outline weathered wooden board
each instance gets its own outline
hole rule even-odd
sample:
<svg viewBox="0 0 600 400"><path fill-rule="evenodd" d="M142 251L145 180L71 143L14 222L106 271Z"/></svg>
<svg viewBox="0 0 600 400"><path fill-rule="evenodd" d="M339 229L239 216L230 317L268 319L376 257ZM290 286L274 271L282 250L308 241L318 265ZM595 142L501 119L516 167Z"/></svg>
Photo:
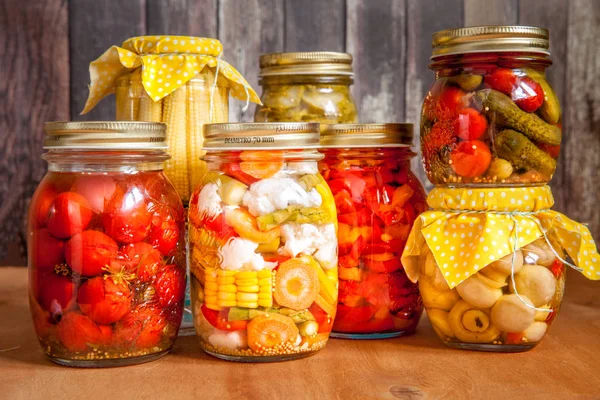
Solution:
<svg viewBox="0 0 600 400"><path fill-rule="evenodd" d="M147 34L158 35L179 35L209 37L217 37L217 18L218 0L147 0L146 13Z"/></svg>
<svg viewBox="0 0 600 400"><path fill-rule="evenodd" d="M464 7L464 20L465 26L492 25L512 25L517 24L518 18L518 0L465 0Z"/></svg>
<svg viewBox="0 0 600 400"><path fill-rule="evenodd" d="M43 123L50 120L65 120L69 118L69 66L68 7L65 0L48 0L31 2L0 0L0 77L0 132L0 261L5 258L8 244L14 249L24 245L25 217L29 201L46 168L45 163L40 157L42 153ZM24 265L24 258L15 259L20 253L14 250L6 263L17 261Z"/></svg>
<svg viewBox="0 0 600 400"><path fill-rule="evenodd" d="M130 0L126 1L116 0L75 0L69 2L69 23L71 80L71 119L92 120L110 120L115 118L115 109L114 96L104 99L90 112L83 116L78 115L82 110L88 95L89 75L89 63L97 58L112 45L120 45L126 38L146 34L146 9L144 0Z"/></svg>
<svg viewBox="0 0 600 400"><path fill-rule="evenodd" d="M255 89L260 92L258 85L258 75L259 69L258 60L259 54L283 51L284 45L284 2L275 0L248 0L241 3L235 0L221 0L219 8L219 37L224 46L224 59L230 61L242 74ZM247 111L243 113L244 102L233 100L230 106L230 121L253 121L254 106L250 106Z"/></svg>
<svg viewBox="0 0 600 400"><path fill-rule="evenodd" d="M285 36L284 51L318 51L322 50L335 51L345 51L345 0L305 0L301 1L293 0L285 0L285 22L284 26Z"/></svg>
<svg viewBox="0 0 600 400"><path fill-rule="evenodd" d="M568 45L566 57L566 98L563 118L565 129L568 133L564 139L564 150L562 158L566 173L564 183L560 188L565 196L566 210L569 216L582 222L588 223L597 241L600 237L600 209L599 205L600 195L599 185L600 155L600 92L598 88L600 76L600 3L595 0L577 0L569 3L568 18Z"/></svg>

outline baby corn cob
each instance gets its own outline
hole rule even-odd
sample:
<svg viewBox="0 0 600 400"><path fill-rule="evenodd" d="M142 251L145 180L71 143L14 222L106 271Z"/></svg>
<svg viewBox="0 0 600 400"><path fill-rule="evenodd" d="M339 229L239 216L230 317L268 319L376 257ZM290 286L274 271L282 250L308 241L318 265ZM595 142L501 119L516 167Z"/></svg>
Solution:
<svg viewBox="0 0 600 400"><path fill-rule="evenodd" d="M240 271L235 274L236 285L238 291L236 297L236 304L238 307L253 308L258 308L258 294L259 290L257 272L255 271Z"/></svg>
<svg viewBox="0 0 600 400"><path fill-rule="evenodd" d="M218 304L218 289L217 276L217 272L213 270L214 271L207 271L205 275L204 292L204 299L206 307L213 310L220 310L221 308Z"/></svg>
<svg viewBox="0 0 600 400"><path fill-rule="evenodd" d="M231 307L236 306L236 298L237 288L235 284L235 277L236 271L218 270L217 273L217 282L218 286L217 301L218 306L223 307Z"/></svg>
<svg viewBox="0 0 600 400"><path fill-rule="evenodd" d="M269 270L262 270L257 273L259 287L258 300L258 305L264 307L273 307L273 297L272 290L274 282L274 273Z"/></svg>
<svg viewBox="0 0 600 400"><path fill-rule="evenodd" d="M187 113L186 117L188 141L188 167L191 190L195 189L201 182L207 171L207 163L199 159L205 152L201 149L203 144L202 127L203 124L209 122L209 117L208 112L210 105L210 93L206 85L201 83L191 83L188 85L187 108Z"/></svg>
<svg viewBox="0 0 600 400"><path fill-rule="evenodd" d="M163 120L167 125L167 141L171 158L165 162L165 173L172 183L181 197L182 201L186 204L189 199L190 189L188 175L186 137L186 106L187 86L182 86L163 100Z"/></svg>
<svg viewBox="0 0 600 400"><path fill-rule="evenodd" d="M210 231L203 228L198 228L190 223L189 226L189 242L194 244L208 247L217 248L220 246L221 242L214 233Z"/></svg>
<svg viewBox="0 0 600 400"><path fill-rule="evenodd" d="M116 88L116 97L117 101L116 108L116 120L133 121L138 120L138 116L140 99L144 93L144 89L141 80L140 72L135 72L124 78Z"/></svg>

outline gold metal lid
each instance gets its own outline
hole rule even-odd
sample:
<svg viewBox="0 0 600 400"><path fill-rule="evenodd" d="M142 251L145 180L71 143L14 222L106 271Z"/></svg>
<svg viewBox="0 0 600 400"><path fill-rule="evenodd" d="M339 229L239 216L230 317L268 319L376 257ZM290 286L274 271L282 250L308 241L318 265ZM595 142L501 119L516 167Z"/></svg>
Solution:
<svg viewBox="0 0 600 400"><path fill-rule="evenodd" d="M301 52L279 53L264 54L260 56L260 77L280 75L340 75L354 77L352 63L353 59L351 54L334 52L320 51L314 52Z"/></svg>
<svg viewBox="0 0 600 400"><path fill-rule="evenodd" d="M476 26L453 29L449 29L437 32L432 35L432 59L441 56L456 54L483 52L531 52L549 55L549 34L548 29L528 26Z"/></svg>
<svg viewBox="0 0 600 400"><path fill-rule="evenodd" d="M270 150L289 149L318 148L319 142L319 123L280 122L278 123L230 123L208 124L203 125L203 134L204 138L203 149L208 151L231 150Z"/></svg>
<svg viewBox="0 0 600 400"><path fill-rule="evenodd" d="M129 121L88 121L84 122L45 122L44 129L46 136L43 144L44 149L79 149L84 150L88 149L105 150L164 150L168 148L166 141L166 125L162 123Z"/></svg>
<svg viewBox="0 0 600 400"><path fill-rule="evenodd" d="M402 147L408 147L412 146L413 138L413 125L406 123L370 123L368 124L341 124L321 125L321 138L320 142L322 148L379 148Z"/></svg>

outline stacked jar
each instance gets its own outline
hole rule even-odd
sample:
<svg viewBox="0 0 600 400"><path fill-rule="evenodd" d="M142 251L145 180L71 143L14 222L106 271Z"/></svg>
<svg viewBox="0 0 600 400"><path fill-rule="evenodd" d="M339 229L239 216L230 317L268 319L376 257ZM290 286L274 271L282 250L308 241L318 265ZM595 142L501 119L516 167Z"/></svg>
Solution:
<svg viewBox="0 0 600 400"><path fill-rule="evenodd" d="M184 214L182 204L175 190L163 173L163 164L166 159L165 126L157 123L125 122L55 122L45 124L46 137L44 158L49 164L48 171L34 194L30 208L28 224L30 303L36 334L45 353L56 363L73 366L117 366L149 361L167 353L172 347L182 319L185 284L185 269Z"/></svg>
<svg viewBox="0 0 600 400"><path fill-rule="evenodd" d="M339 272L340 283L338 309L331 336L356 339L395 337L414 332L422 313L422 304L417 285L408 279L403 269L400 258L415 218L427 209L424 189L410 168L410 160L416 155L411 151L413 129L411 124L337 124L322 126L321 149L325 156L320 169L334 195L338 216Z"/></svg>
<svg viewBox="0 0 600 400"><path fill-rule="evenodd" d="M523 351L532 348L542 339L560 307L564 288L566 264L582 270L591 278L597 258L596 248L587 228L551 210L553 199L548 183L555 171L562 135L560 107L556 95L546 79L545 70L551 63L548 50L548 31L540 28L512 26L485 26L441 31L433 35L432 69L436 72L436 79L424 101L421 122L422 160L429 179L436 187L429 195L427 201L432 210L423 214L417 219L402 258L410 277L418 281L426 310L437 335L449 346L490 351Z"/></svg>
<svg viewBox="0 0 600 400"><path fill-rule="evenodd" d="M116 119L121 120L164 122L167 126L167 141L169 158L166 162L164 171L179 194L186 210L191 193L207 172L206 164L202 159L202 125L206 123L228 122L229 94L238 99L248 102L260 103L258 96L238 71L221 58L223 47L217 39L182 36L141 36L125 40L121 47L113 46L95 61L90 64L90 93L83 113L90 111L101 98L114 91L116 95ZM186 310L181 334L193 334L191 314ZM190 305L189 289L186 296L186 306Z"/></svg>
<svg viewBox="0 0 600 400"><path fill-rule="evenodd" d="M265 54L260 57L260 84L263 89L261 98L263 105L257 107L254 121L259 122L317 122L329 124L340 123L357 123L357 109L350 88L353 82L352 55L344 53L318 51L316 52L302 52Z"/></svg>
<svg viewBox="0 0 600 400"><path fill-rule="evenodd" d="M324 347L328 339L336 312L338 289L337 226L336 211L332 194L318 170L317 162L323 157L317 150L319 142L319 126L315 123L250 123L246 124L209 124L204 126L206 157L209 172L192 194L189 211L192 305L195 326L203 348L207 353L227 360L253 362L276 361L298 358L312 354Z"/></svg>

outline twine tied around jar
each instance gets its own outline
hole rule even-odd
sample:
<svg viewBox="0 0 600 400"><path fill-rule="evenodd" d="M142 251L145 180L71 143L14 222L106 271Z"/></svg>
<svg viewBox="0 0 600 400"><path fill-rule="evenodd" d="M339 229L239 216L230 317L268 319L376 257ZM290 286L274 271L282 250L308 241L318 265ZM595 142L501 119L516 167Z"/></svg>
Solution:
<svg viewBox="0 0 600 400"><path fill-rule="evenodd" d="M420 267L419 258L424 248L429 248L448 286L452 289L491 263L512 254L511 280L514 287L514 274L515 251L543 237L560 261L580 272L589 279L600 280L600 258L594 241L587 227L551 209L553 200L550 188L545 186L526 188L492 188L488 189L436 188L429 194L427 201L432 210L424 212L417 218L409 235L402 257L402 261L408 276L414 282L418 281ZM557 249L558 244L572 262L567 262Z"/></svg>

